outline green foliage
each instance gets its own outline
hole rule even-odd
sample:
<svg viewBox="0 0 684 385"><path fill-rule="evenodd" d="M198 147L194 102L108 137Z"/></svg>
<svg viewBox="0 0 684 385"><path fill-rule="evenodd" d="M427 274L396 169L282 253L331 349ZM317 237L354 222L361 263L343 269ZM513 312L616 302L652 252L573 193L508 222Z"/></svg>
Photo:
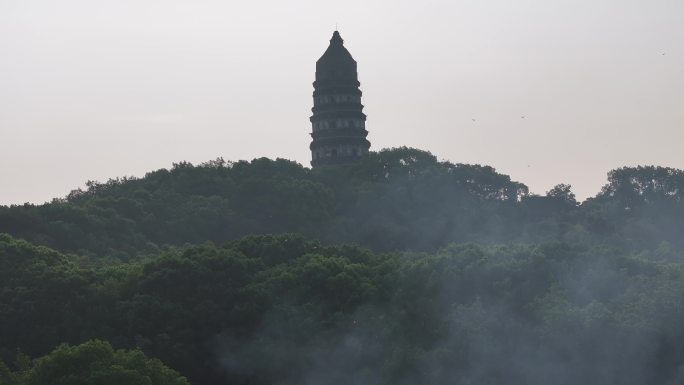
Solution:
<svg viewBox="0 0 684 385"><path fill-rule="evenodd" d="M43 205L0 207L0 231L40 244L75 253L126 260L141 253L154 253L165 246L208 241L221 243L252 234L296 232L328 241L360 243L377 250L416 249L433 249L452 241L474 240L490 237L492 227L503 237L506 218L502 211L515 210L515 203L527 194L527 188L489 167L460 165L437 161L430 153L407 148L375 152L362 163L348 167L312 171L287 160L256 159L251 162L226 162L221 159L196 166L186 162L175 164L172 169L150 172L142 179L130 178L114 179L105 183L87 182L88 190L73 190L66 198Z"/></svg>
<svg viewBox="0 0 684 385"><path fill-rule="evenodd" d="M116 385L123 384L146 385L188 385L186 379L167 367L160 361L156 359L149 359L139 350L128 351L122 350L114 350L109 343L97 340L91 340L77 346L61 345L45 356L35 360L29 370L21 375L18 384L23 385L42 385L46 384L63 385Z"/></svg>
<svg viewBox="0 0 684 385"><path fill-rule="evenodd" d="M12 385L16 384L17 380L17 375L11 371L9 367L1 360L0 361L0 385Z"/></svg>
<svg viewBox="0 0 684 385"><path fill-rule="evenodd" d="M607 184L599 195L578 204L569 185L559 184L543 196L530 195L526 187L488 167L440 162L431 154L406 147L373 153L357 165L310 170L285 159L230 163L221 159L196 166L185 162L135 178L88 183L88 188L47 204L0 207L0 247L0 384L186 383L162 361L197 384L283 385L300 384L541 384L550 382L561 384L671 384L684 382L684 242L683 173L678 170L654 167L621 168L610 172ZM115 350L105 341L128 350Z"/></svg>
<svg viewBox="0 0 684 385"><path fill-rule="evenodd" d="M454 244L432 253L376 253L354 246L328 246L289 233L281 236L250 236L220 247L209 243L168 250L141 261L110 266L77 268L66 255L2 235L3 271L13 271L10 285L2 286L0 351L6 363L15 362L12 368L0 367L3 381L43 383L47 377L76 376L83 381L143 381L138 368L159 368L159 364L146 364L141 352L131 352L129 361L102 342L90 342L79 347L64 346L32 364L16 364L17 348L36 356L50 353L57 341L78 344L91 338L107 339L117 346L136 348L163 361L198 384L229 383L242 384L347 383L387 384L434 383L500 383L514 377L518 383L543 384L541 371L529 368L547 368L565 384L605 384L608 371L624 384L665 384L677 378L684 355L679 345L684 339L684 264L661 259L660 251L626 254L618 249L563 243L486 245ZM131 368L120 362L139 362ZM55 280L63 286L45 285Z"/></svg>
<svg viewBox="0 0 684 385"><path fill-rule="evenodd" d="M97 309L97 305L91 309L94 294L91 287L89 273L79 268L64 255L45 247L35 246L25 241L14 239L8 235L0 234L0 301L2 305L0 313L0 328L9 332L1 338L5 346L20 347L30 355L41 351L44 346L56 345L68 338L77 338L80 334L86 314Z"/></svg>
<svg viewBox="0 0 684 385"><path fill-rule="evenodd" d="M622 168L609 172L608 183L596 197L579 204L568 184L558 184L544 196L530 195L526 186L486 166L440 162L429 152L403 147L369 154L361 163L345 167L327 167L311 170L288 160L256 159L252 161L229 162L219 159L196 166L186 162L174 164L172 169L150 172L142 179L130 178L114 179L105 183L87 182L88 190L75 190L66 197L44 205L0 206L0 232L65 251L115 260L127 260L142 254L153 254L167 246L209 241L221 244L247 235L294 232L332 243L349 242L360 244L377 251L406 250L434 250L453 242L540 242L581 238L596 244L608 243L633 248L653 248L665 241L678 250L684 249L684 238L678 235L684 230L683 173L679 170L657 167Z"/></svg>

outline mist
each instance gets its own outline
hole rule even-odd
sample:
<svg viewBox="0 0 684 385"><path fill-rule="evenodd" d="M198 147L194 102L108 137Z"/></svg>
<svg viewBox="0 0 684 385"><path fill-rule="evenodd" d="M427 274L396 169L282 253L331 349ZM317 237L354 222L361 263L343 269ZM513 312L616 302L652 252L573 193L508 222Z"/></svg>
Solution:
<svg viewBox="0 0 684 385"><path fill-rule="evenodd" d="M684 286L665 277L670 269L681 270L681 264L654 263L652 254L624 257L614 252L547 244L539 246L532 245L481 247L470 245L453 245L433 255L406 254L399 257L401 268L391 283L390 298L373 298L350 313L291 312L293 301L301 301L299 306L316 308L316 297L291 299L297 294L283 294L289 300L274 304L252 335L242 341L223 336L218 338L216 355L228 373L275 384L501 384L674 384L682 382L682 350L677 347L681 334L674 330L684 314L676 303L683 293ZM635 300L642 303L634 309Z"/></svg>

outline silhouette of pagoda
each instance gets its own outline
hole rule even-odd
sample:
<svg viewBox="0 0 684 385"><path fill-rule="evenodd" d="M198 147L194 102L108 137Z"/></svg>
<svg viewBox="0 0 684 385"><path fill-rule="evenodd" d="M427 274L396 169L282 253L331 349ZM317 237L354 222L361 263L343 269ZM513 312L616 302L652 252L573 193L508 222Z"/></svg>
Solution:
<svg viewBox="0 0 684 385"><path fill-rule="evenodd" d="M312 126L312 141L310 147L312 154L312 167L354 163L368 154L370 143L366 138L369 132L365 129L366 116L362 111L360 84L357 77L357 64L349 52L343 45L343 40L338 31L334 31L329 47L316 63L316 70L313 97L314 105L312 109L313 114L310 119Z"/></svg>

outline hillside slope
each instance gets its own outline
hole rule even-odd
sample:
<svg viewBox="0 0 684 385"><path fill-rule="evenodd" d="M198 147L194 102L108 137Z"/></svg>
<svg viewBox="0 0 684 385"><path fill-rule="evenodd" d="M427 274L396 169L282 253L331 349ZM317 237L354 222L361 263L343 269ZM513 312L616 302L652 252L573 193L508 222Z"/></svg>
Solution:
<svg viewBox="0 0 684 385"><path fill-rule="evenodd" d="M63 251L128 260L140 254L155 253L164 246L209 241L221 243L252 234L295 232L331 243L354 242L376 250L434 250L449 243L466 241L490 243L516 241L577 240L616 244L632 249L659 247L681 249L684 245L684 202L684 173L680 170L658 167L623 168L609 172L609 181L597 196L579 204L567 185L559 185L545 196L531 196L525 186L487 166L454 164L439 161L428 152L406 148L371 153L365 161L350 167L309 170L292 161L261 159L231 163L218 160L195 166L185 162L149 173L142 178L122 178L103 183L89 182L87 191L75 190L65 198L42 205L0 206L0 231Z"/></svg>

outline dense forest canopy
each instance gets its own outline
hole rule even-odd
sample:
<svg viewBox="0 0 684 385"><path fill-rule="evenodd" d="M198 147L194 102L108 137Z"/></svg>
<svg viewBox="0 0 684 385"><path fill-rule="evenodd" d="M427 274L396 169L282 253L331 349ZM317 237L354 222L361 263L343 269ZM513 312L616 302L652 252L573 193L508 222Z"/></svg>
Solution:
<svg viewBox="0 0 684 385"><path fill-rule="evenodd" d="M621 168L610 172L605 187L594 197L578 203L569 185L561 183L543 196L531 195L526 187L489 167L441 162L426 151L403 148L382 151L353 166L309 169L288 160L212 161L196 166L184 162L140 177L97 182L44 205L0 206L0 288L0 384L93 384L97 383L286 385L303 384L526 384L679 384L684 382L684 171L659 167Z"/></svg>
<svg viewBox="0 0 684 385"><path fill-rule="evenodd" d="M149 173L142 178L120 178L103 183L89 182L87 190L74 190L66 197L41 205L0 206L0 231L35 243L78 254L128 260L145 253L156 253L165 246L210 241L221 244L247 235L294 232L329 243L356 243L377 251L406 250L431 251L453 242L499 243L512 241L535 242L559 240L617 244L633 249L658 247L663 242L678 249L684 248L682 196L684 192L684 172L670 168L642 167L617 169L608 173L608 182L597 196L579 204L568 185L560 184L543 196L530 195L526 186L486 166L455 164L439 161L428 152L407 148L399 148L373 153L361 163L348 167L331 167L312 170L287 160L256 159L252 161L227 162L220 159L195 166L185 162Z"/></svg>

